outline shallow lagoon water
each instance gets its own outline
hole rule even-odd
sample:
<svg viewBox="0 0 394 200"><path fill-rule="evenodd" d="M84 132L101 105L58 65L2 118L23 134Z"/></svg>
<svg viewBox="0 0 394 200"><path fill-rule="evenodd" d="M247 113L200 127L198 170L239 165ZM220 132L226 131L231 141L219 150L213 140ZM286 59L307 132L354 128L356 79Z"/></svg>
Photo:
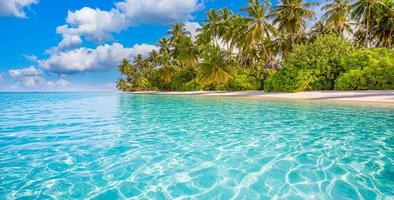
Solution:
<svg viewBox="0 0 394 200"><path fill-rule="evenodd" d="M102 93L0 93L0 199L193 199L394 199L394 107L388 107L263 100L211 97L183 96L160 96Z"/></svg>

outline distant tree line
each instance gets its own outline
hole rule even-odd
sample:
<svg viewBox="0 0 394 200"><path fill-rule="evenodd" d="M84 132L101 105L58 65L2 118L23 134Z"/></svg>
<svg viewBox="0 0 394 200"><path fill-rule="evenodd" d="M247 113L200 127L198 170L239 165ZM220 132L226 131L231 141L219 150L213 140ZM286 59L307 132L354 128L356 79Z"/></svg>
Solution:
<svg viewBox="0 0 394 200"><path fill-rule="evenodd" d="M226 8L209 11L202 27L194 37L186 31L183 23L175 23L168 32L168 37L160 38L158 51L154 50L146 57L138 55L131 61L125 60L119 65L120 77L117 84L118 89L122 91L163 90L255 90L294 92L308 90L331 90L394 89L394 52L393 48L394 30L394 2L390 0L333 0L321 6L323 13L320 19L315 20L315 14L312 8L319 5L315 3L307 3L302 0L282 0L277 6L271 6L269 1L250 0L247 6L240 9L242 14L236 14ZM307 22L317 21L308 31Z"/></svg>

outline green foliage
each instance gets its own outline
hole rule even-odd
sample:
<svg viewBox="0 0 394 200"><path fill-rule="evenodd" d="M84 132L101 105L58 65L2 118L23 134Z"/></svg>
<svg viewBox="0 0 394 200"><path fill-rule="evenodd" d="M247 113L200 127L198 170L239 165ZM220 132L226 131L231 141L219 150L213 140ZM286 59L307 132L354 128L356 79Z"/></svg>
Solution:
<svg viewBox="0 0 394 200"><path fill-rule="evenodd" d="M293 51L284 62L284 67L266 81L265 91L279 91L283 92L287 91L291 92L307 90L328 90L334 88L336 78L346 70L340 65L341 59L354 51L353 45L348 41L341 38L330 35L327 36L319 37L312 43L305 45L296 46Z"/></svg>
<svg viewBox="0 0 394 200"><path fill-rule="evenodd" d="M203 51L202 56L203 62L197 65L199 69L197 81L201 84L208 85L212 85L210 84L216 85L227 84L232 78L230 73L230 69L231 61L225 56L226 52L220 50L220 48L216 46L210 46Z"/></svg>
<svg viewBox="0 0 394 200"><path fill-rule="evenodd" d="M336 80L335 89L342 90L364 90L371 89L375 90L388 89L394 89L394 50L391 50L379 48L372 49L363 49L355 52L342 60L342 64L348 71L344 73Z"/></svg>
<svg viewBox="0 0 394 200"><path fill-rule="evenodd" d="M363 71L359 69L354 69L356 70L351 70L345 73L340 77L336 80L336 83L335 88L339 90L363 90L367 89L367 85L366 80L364 76Z"/></svg>
<svg viewBox="0 0 394 200"><path fill-rule="evenodd" d="M260 80L256 77L254 75L251 71L252 70L244 69L243 69L234 70L232 77L234 78L229 82L228 86L228 90L256 90L260 89L261 85Z"/></svg>
<svg viewBox="0 0 394 200"><path fill-rule="evenodd" d="M298 69L294 67L285 67L266 79L264 86L264 90L267 92L296 92L310 90L312 89L310 85L311 82L313 82L312 70L304 69Z"/></svg>
<svg viewBox="0 0 394 200"><path fill-rule="evenodd" d="M184 91L189 90L198 90L199 85L194 81L197 76L197 70L193 67L188 67L183 70L179 70L173 77L171 83L171 88L174 90L180 90Z"/></svg>
<svg viewBox="0 0 394 200"><path fill-rule="evenodd" d="M181 86L178 90L183 91L194 91L201 90L203 89L203 85L202 87L199 83L198 84L196 80L191 80L193 81L190 81Z"/></svg>
<svg viewBox="0 0 394 200"><path fill-rule="evenodd" d="M123 60L119 66L120 76L117 85L118 89L124 91L149 90L254 90L263 88L267 91L293 92L309 90L356 89L393 89L393 63L394 55L392 49L394 38L394 4L392 0L335 0L325 3L322 7L323 15L307 33L307 20L314 19L314 12L312 7L318 4L309 1L301 0L280 0L275 6L271 6L270 1L249 0L248 5L240 9L244 14L233 13L230 9L210 10L200 29L193 36L186 29L184 23L176 23L171 26L167 36L159 40L158 50L154 50L146 57L138 55L131 61ZM357 50L359 43L367 47L383 47L388 49L367 49ZM349 35L354 38L353 42L345 40Z"/></svg>
<svg viewBox="0 0 394 200"><path fill-rule="evenodd" d="M393 63L394 63L394 50L390 50L382 48L373 48L369 49L362 49L353 53L350 55L341 59L341 65L346 69L344 70L359 69L363 69L366 67L370 66L389 65Z"/></svg>
<svg viewBox="0 0 394 200"><path fill-rule="evenodd" d="M129 90L128 86L127 81L122 78L120 78L117 82L117 88L122 91L129 91Z"/></svg>

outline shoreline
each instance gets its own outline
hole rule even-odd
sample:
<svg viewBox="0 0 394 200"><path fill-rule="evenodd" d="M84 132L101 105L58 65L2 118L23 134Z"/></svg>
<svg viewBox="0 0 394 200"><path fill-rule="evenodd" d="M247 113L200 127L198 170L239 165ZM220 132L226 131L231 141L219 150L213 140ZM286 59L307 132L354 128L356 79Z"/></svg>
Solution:
<svg viewBox="0 0 394 200"><path fill-rule="evenodd" d="M344 102L363 103L373 103L384 104L394 106L394 90L368 90L364 91L312 91L292 93L266 93L263 91L145 91L129 92L127 93L136 94L159 95L168 95L205 96L230 97L238 97L260 99L274 99L291 100L314 101Z"/></svg>

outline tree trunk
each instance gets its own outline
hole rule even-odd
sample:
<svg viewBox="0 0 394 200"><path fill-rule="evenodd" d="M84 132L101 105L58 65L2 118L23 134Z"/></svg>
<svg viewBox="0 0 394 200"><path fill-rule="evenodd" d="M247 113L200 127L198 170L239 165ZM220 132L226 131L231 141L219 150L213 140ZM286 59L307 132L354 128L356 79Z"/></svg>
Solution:
<svg viewBox="0 0 394 200"><path fill-rule="evenodd" d="M369 38L369 22L370 12L370 8L368 8L368 14L366 20L366 28L365 43L365 47L368 48L369 48L369 40L368 42Z"/></svg>
<svg viewBox="0 0 394 200"><path fill-rule="evenodd" d="M269 56L268 55L267 51L265 47L265 46L264 42L262 45L264 54L265 57L264 62L267 62Z"/></svg>
<svg viewBox="0 0 394 200"><path fill-rule="evenodd" d="M295 44L295 40L294 35L295 35L293 31L292 30L291 37L291 45L292 43L291 47L293 48L294 44Z"/></svg>

